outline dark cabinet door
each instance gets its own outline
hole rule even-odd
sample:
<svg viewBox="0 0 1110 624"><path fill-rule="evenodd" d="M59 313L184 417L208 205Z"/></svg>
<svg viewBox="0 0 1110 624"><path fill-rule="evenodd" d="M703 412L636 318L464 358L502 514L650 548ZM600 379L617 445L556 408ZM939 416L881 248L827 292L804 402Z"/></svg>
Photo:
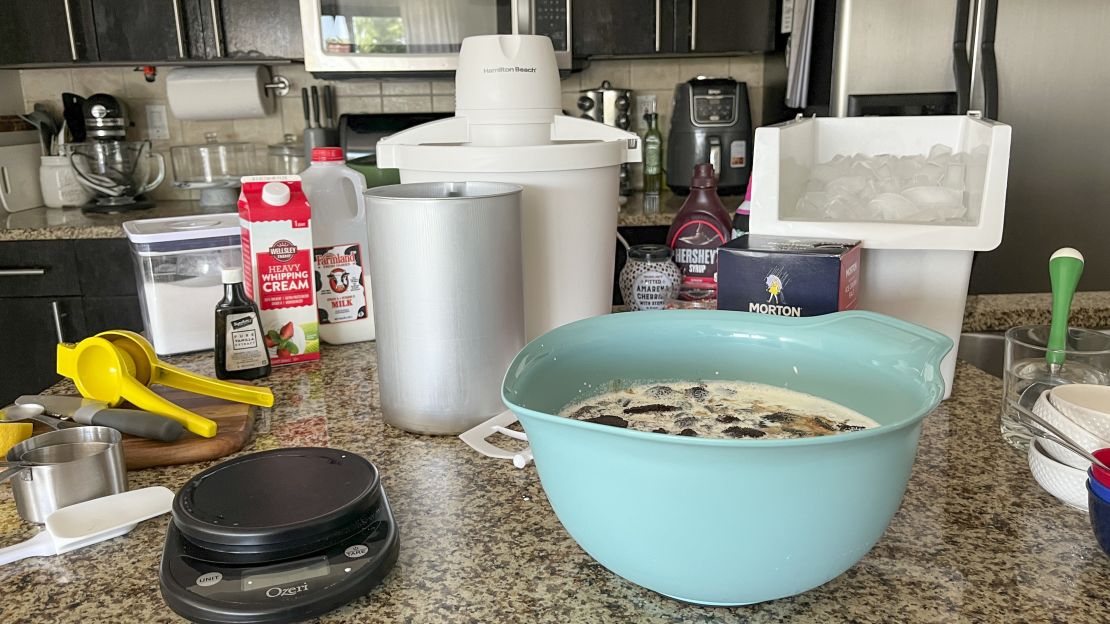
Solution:
<svg viewBox="0 0 1110 624"><path fill-rule="evenodd" d="M42 63L66 63L84 60L96 60L95 39L86 24L91 24L89 0L6 0L0 10L0 65L18 65Z"/></svg>
<svg viewBox="0 0 1110 624"><path fill-rule="evenodd" d="M60 339L68 342L80 340L87 335L81 297L29 298L0 299L0 335L4 336L3 374L0 374L0 405L8 405L18 395L37 393L60 380L56 372L56 346Z"/></svg>
<svg viewBox="0 0 1110 624"><path fill-rule="evenodd" d="M138 296L111 296L109 297L85 297L83 301L85 328L88 335L92 335L107 330L123 329L142 332L144 327Z"/></svg>
<svg viewBox="0 0 1110 624"><path fill-rule="evenodd" d="M674 0L594 0L574 4L572 14L573 51L576 56L639 55L658 53L674 52Z"/></svg>
<svg viewBox="0 0 1110 624"><path fill-rule="evenodd" d="M303 50L299 4L298 0L200 0L210 7L218 7L215 14L220 18L213 27L208 29L220 43L219 48L212 52L214 56L231 58L254 57L289 59L303 59Z"/></svg>
<svg viewBox="0 0 1110 624"><path fill-rule="evenodd" d="M190 4L181 0L144 0L140 2L126 2L118 0L92 0L93 20L96 29L99 60L105 62L131 61L142 62L152 62L188 58L190 50L188 35L190 24L186 10Z"/></svg>
<svg viewBox="0 0 1110 624"><path fill-rule="evenodd" d="M128 240L121 238L109 239L81 239L73 241L75 252L77 272L82 294L86 296L120 296L137 294L136 270Z"/></svg>
<svg viewBox="0 0 1110 624"><path fill-rule="evenodd" d="M678 0L678 51L699 54L733 52L757 52L770 51L775 48L777 5L776 0Z"/></svg>

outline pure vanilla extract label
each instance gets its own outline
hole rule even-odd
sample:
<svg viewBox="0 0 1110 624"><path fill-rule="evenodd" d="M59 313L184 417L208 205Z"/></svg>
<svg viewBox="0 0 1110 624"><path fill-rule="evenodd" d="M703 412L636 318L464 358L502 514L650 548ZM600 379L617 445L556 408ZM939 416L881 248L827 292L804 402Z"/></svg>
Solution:
<svg viewBox="0 0 1110 624"><path fill-rule="evenodd" d="M229 314L226 319L225 366L228 371L234 371L252 369L266 365L269 361L266 353L261 330L254 313L248 312Z"/></svg>
<svg viewBox="0 0 1110 624"><path fill-rule="evenodd" d="M326 247L314 248L316 293L319 322L324 325L364 319L367 317L367 296L365 284L362 253L358 243Z"/></svg>

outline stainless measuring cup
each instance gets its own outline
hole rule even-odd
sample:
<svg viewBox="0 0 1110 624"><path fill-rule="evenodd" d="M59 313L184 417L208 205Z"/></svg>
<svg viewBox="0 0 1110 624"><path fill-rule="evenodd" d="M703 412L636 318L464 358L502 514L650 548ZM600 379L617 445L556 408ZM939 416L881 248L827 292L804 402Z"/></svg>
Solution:
<svg viewBox="0 0 1110 624"><path fill-rule="evenodd" d="M0 472L0 481L10 479L18 513L26 521L41 524L54 510L70 505L127 490L127 478L122 449L122 435L114 429L97 425L64 429L38 435L13 446L4 457L7 462L28 464Z"/></svg>

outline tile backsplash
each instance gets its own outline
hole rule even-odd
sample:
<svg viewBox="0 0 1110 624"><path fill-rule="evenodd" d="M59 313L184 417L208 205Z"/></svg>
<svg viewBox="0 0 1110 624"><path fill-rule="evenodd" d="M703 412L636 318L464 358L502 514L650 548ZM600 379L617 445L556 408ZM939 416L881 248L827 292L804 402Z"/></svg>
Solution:
<svg viewBox="0 0 1110 624"><path fill-rule="evenodd" d="M272 71L289 79L292 85L288 96L280 98L275 113L264 118L217 121L193 121L174 118L166 100L164 76L168 69L160 68L155 82L147 82L140 71L120 67L20 70L20 81L26 111L41 101L61 116L60 94L67 91L86 96L96 93L109 93L125 101L134 125L130 133L134 139L148 138L146 105L165 105L168 118L169 139L153 142L154 148L168 156L169 146L203 142L207 132L216 132L222 140L248 141L258 144L260 163L265 163L265 145L281 142L285 133L299 137L304 127L300 87L330 83L336 89L338 113L425 112L454 111L454 80L376 80L320 81L304 70L303 65L294 63L272 67ZM669 127L674 85L697 75L729 76L748 83L753 119L757 126L762 121L765 84L765 58L762 54L728 57L667 59L594 60L587 69L562 80L563 106L569 114L577 114L576 101L581 89L600 85L606 79L614 86L633 89L637 94L654 94L664 137ZM189 192L173 188L168 179L153 195L163 199L189 199Z"/></svg>

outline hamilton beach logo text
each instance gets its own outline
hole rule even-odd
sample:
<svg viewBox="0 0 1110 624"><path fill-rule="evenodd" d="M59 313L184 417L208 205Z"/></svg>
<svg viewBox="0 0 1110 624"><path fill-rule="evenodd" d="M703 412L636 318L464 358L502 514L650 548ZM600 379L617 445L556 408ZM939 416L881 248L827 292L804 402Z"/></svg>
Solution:
<svg viewBox="0 0 1110 624"><path fill-rule="evenodd" d="M483 68L483 73L487 74L504 73L534 73L537 71L536 67L504 66L497 67L491 67Z"/></svg>

